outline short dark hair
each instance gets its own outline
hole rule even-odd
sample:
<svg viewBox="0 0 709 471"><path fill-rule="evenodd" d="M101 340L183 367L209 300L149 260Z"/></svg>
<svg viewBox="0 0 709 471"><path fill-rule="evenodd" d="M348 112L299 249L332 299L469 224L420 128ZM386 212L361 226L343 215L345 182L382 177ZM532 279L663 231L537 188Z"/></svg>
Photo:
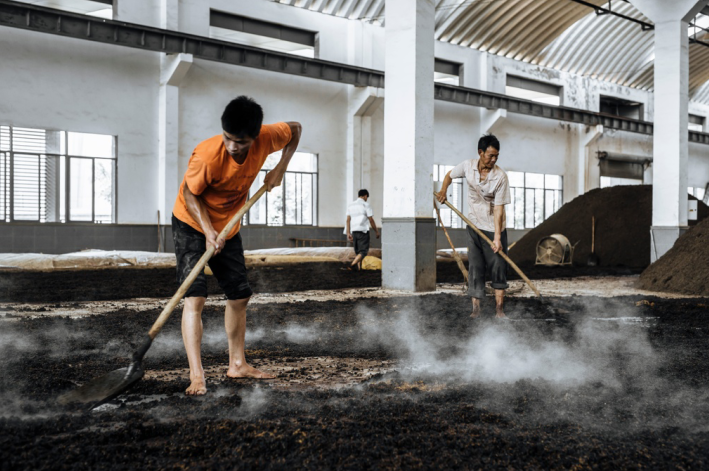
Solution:
<svg viewBox="0 0 709 471"><path fill-rule="evenodd" d="M240 137L247 136L255 139L259 135L263 120L263 111L260 105L251 98L242 95L232 100L226 107L221 117L222 129L228 133Z"/></svg>
<svg viewBox="0 0 709 471"><path fill-rule="evenodd" d="M500 148L500 144L498 139L492 134L486 134L481 137L478 142L478 150L486 151L488 147L492 147L499 152Z"/></svg>
<svg viewBox="0 0 709 471"><path fill-rule="evenodd" d="M366 196L369 197L369 193L368 190L364 189L360 189L358 193L358 197Z"/></svg>

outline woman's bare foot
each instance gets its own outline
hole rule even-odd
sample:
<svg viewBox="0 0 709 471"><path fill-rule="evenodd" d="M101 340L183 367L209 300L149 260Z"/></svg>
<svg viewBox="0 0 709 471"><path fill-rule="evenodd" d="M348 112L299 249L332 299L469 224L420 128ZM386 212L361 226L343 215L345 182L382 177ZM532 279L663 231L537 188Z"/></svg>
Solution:
<svg viewBox="0 0 709 471"><path fill-rule="evenodd" d="M508 317L502 311L498 311L495 317L499 319L508 319Z"/></svg>
<svg viewBox="0 0 709 471"><path fill-rule="evenodd" d="M231 365L228 370L227 376L231 378L244 378L267 379L272 379L276 377L276 376L269 373L263 372L245 363L240 365Z"/></svg>
<svg viewBox="0 0 709 471"><path fill-rule="evenodd" d="M205 395L207 392L206 381L203 375L200 377L196 377L191 379L191 383L185 392L186 395L193 396L198 396Z"/></svg>

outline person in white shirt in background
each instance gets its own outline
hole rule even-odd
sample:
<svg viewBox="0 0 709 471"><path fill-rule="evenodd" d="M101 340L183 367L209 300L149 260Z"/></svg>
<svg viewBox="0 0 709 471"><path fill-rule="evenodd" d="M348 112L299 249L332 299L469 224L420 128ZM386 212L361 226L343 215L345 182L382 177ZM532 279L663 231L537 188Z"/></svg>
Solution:
<svg viewBox="0 0 709 471"><path fill-rule="evenodd" d="M486 271L491 273L492 287L495 291L496 311L496 318L506 318L503 307L505 291L508 287L506 274L507 263L498 253L502 251L506 254L508 250L505 205L511 203L511 198L508 177L504 170L496 165L499 157L500 143L494 135L489 134L481 137L478 143L478 158L466 160L458 165L445 176L441 189L437 195L440 204L446 201L448 188L454 178L465 178L468 185L468 217L492 242L492 246L488 244L469 227L468 231L470 238L468 246L469 274L468 294L472 299L473 308L471 318L477 318L481 312L480 301L485 295L485 285Z"/></svg>
<svg viewBox="0 0 709 471"><path fill-rule="evenodd" d="M378 240L380 237L380 233L373 218L373 212L368 202L369 193L365 188L358 191L358 198L348 205L347 212L346 228L345 232L349 241L353 243L355 254L355 258L350 266L350 269L361 269L361 263L364 257L368 254L370 241L369 231L370 227L375 231Z"/></svg>

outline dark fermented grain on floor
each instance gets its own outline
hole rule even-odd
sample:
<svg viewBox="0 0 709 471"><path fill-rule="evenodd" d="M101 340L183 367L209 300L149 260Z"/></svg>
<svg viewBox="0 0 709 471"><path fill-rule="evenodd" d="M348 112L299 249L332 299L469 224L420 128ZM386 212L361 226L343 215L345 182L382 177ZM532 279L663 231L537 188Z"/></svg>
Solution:
<svg viewBox="0 0 709 471"><path fill-rule="evenodd" d="M636 186L619 186L592 190L565 204L554 214L519 240L509 253L511 259L521 267L527 267L533 265L536 259L536 246L541 238L558 233L567 237L572 245L577 243L573 260L575 265L585 265L591 252L592 226L592 216L596 219L595 240L595 252L599 259L599 266L610 267L623 266L633 268L646 268L650 263L650 230L652 219L652 185L638 185ZM709 207L698 200L698 215L700 221L709 216Z"/></svg>
<svg viewBox="0 0 709 471"><path fill-rule="evenodd" d="M124 307L106 315L75 319L53 317L0 319L0 369L0 461L2 469L626 469L707 469L709 465L709 406L704 399L709 380L704 333L709 331L709 312L704 301L627 297L611 299L570 297L548 300L569 313L551 318L535 299L510 299L507 312L514 320L503 324L488 317L472 322L468 317L469 301L462 296L433 295L343 302L303 302L253 306L247 320L249 333L261 332L262 336L247 341L247 358L257 366L272 358L286 364L302 358L360 358L383 361L402 360L400 371L380 374L354 388L278 390L265 382L220 380L203 399L183 396L188 377L145 379L107 410L90 412L75 407L61 408L54 401L55 396L97 375L127 363L132 346L145 332L159 311L137 312ZM602 361L602 374L592 381L556 382L524 374L514 381L461 378L460 373L427 373L425 369L461 356L470 339L492 330L518 339L537 352L580 346L591 321L602 334L585 347ZM175 313L146 357L145 367L158 373L187 367L181 343L179 313ZM223 310L208 306L203 317L207 334L203 350L204 367L224 366L227 360L226 339L213 339L223 326ZM407 313L434 353L417 361L424 369L406 369L407 347L388 339L401 336ZM515 345L502 344L479 355L513 357ZM293 370L288 378L318 377L312 370ZM299 328L299 335L284 335L289 326ZM366 335L379 328L382 337ZM462 373L466 365L450 363ZM640 361L643 357L654 361L649 366ZM618 322L631 316L638 322ZM615 338L610 349L603 343Z"/></svg>

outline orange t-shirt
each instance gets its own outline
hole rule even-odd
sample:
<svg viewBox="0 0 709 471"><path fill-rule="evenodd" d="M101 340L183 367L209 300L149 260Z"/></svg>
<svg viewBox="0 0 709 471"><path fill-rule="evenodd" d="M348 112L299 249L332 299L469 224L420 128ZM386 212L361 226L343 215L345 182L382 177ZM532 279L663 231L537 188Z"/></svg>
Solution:
<svg viewBox="0 0 709 471"><path fill-rule="evenodd" d="M266 160L268 155L284 148L291 140L290 126L283 122L263 126L258 136L251 146L243 164L237 164L225 148L222 135L218 135L201 142L195 149L189 161L187 170L180 186L173 210L174 216L204 234L200 225L188 212L183 194L185 183L193 194L200 196L207 208L210 219L215 230L221 232L231 219L246 202L249 190ZM227 237L227 240L237 234L240 228L240 220Z"/></svg>

